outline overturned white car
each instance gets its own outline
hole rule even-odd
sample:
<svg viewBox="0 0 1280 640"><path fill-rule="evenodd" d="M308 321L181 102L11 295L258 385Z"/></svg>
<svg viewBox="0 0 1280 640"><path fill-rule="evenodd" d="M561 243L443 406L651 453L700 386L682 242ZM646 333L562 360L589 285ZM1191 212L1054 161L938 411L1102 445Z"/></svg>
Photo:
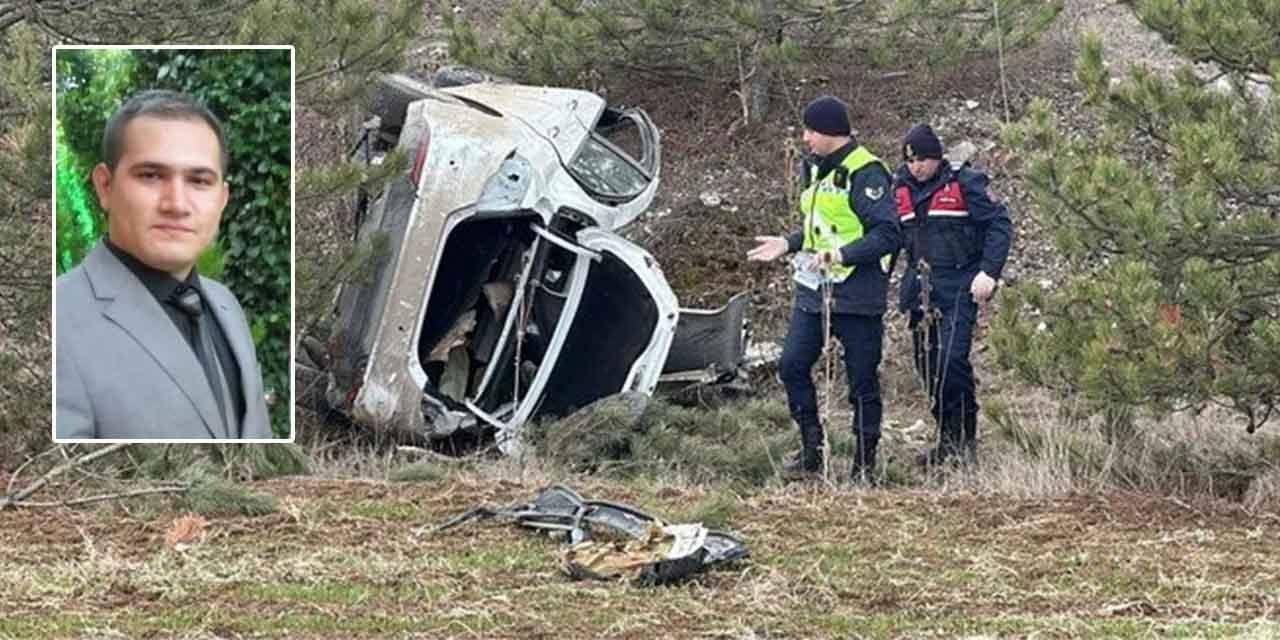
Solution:
<svg viewBox="0 0 1280 640"><path fill-rule="evenodd" d="M745 296L740 295L716 312L682 310L653 257L614 232L641 214L655 198L660 168L659 132L642 110L611 108L597 95L584 91L484 82L444 88L394 74L383 79L374 102L374 118L353 154L375 164L396 146L406 150L412 169L361 205L357 242L383 237L388 249L376 258L372 278L345 286L338 294L335 324L321 362L299 362L304 374L321 375L327 405L368 426L440 439L461 430L494 430L500 448L509 453L519 446L521 426L532 419L566 414L597 399L624 391L651 393L662 378L706 383L734 376L745 352Z"/></svg>

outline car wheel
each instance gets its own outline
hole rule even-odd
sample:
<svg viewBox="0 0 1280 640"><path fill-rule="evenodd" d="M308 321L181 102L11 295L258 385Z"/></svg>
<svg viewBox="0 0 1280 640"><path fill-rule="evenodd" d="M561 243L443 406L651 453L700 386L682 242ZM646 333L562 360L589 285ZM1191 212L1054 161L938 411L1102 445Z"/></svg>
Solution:
<svg viewBox="0 0 1280 640"><path fill-rule="evenodd" d="M397 131L403 126L409 104L428 96L431 88L407 76L398 74L390 74L382 77L374 91L371 109L372 114L380 117L382 129Z"/></svg>
<svg viewBox="0 0 1280 640"><path fill-rule="evenodd" d="M485 82L504 84L511 83L508 79L471 68L457 65L448 65L438 69L433 78L433 86L440 88L456 87Z"/></svg>

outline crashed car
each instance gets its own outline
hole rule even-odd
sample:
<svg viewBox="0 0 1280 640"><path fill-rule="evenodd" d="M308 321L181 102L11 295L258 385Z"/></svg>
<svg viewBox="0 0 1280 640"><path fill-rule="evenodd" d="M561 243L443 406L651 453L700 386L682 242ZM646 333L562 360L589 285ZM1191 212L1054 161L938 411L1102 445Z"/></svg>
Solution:
<svg viewBox="0 0 1280 640"><path fill-rule="evenodd" d="M375 95L372 117L352 154L375 165L398 147L409 160L409 171L359 202L357 243L382 243L385 249L375 256L371 277L344 285L338 293L334 327L323 354L300 366L323 378L325 404L368 426L431 438L492 430L503 452L518 450L521 426L536 418L565 415L602 397L628 390L651 394L660 381L706 382L731 378L742 363L746 345L745 294L714 311L682 310L653 256L617 233L651 205L660 181L660 133L642 110L609 106L601 97L586 91L485 82L446 87L401 75L384 76Z"/></svg>

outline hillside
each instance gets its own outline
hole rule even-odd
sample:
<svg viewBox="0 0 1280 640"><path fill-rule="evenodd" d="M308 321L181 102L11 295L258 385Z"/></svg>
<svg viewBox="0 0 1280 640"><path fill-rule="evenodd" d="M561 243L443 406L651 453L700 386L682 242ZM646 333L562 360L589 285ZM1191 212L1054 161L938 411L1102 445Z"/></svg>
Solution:
<svg viewBox="0 0 1280 640"><path fill-rule="evenodd" d="M683 306L700 309L719 306L737 292L750 291L753 338L759 344L779 346L785 333L792 292L789 272L784 264L748 264L744 258L756 235L785 233L798 225L787 198L792 172L787 148L799 148L799 111L808 100L826 92L849 102L856 137L893 166L900 162L899 139L913 123L931 122L949 147L967 145L977 150L972 162L993 177L993 187L1008 204L1017 234L1004 276L1007 286L1027 282L1052 290L1063 282L1065 268L1052 243L1053 225L1045 227L1034 211L1019 159L1000 139L1001 127L1022 117L1032 98L1049 99L1065 129L1083 140L1096 135L1101 126L1084 106L1072 73L1083 34L1098 33L1116 72L1138 63L1168 74L1183 63L1161 39L1142 25L1126 7L1104 0L1071 0L1047 33L1034 46L945 68L924 68L910 60L883 68L855 70L835 62L823 68L807 68L775 86L774 107L767 122L755 127L743 127L731 86L709 82L702 88L631 78L593 79L610 101L645 108L663 132L662 184L655 207L627 231L628 236L654 253ZM910 365L911 338L902 315L892 308L886 318L886 337L882 373L887 429L915 447L929 435L929 429L908 429L929 418ZM981 396L1026 419L1043 415L1045 398L993 365L983 330L1003 300L999 295L981 315L974 351ZM428 38L417 52L410 71L426 76L449 59L444 39ZM496 29L504 2L455 2L455 12ZM772 369L765 369L752 379L752 386L766 397L783 399ZM848 423L840 383L835 387L833 424ZM888 299L896 302L900 265Z"/></svg>

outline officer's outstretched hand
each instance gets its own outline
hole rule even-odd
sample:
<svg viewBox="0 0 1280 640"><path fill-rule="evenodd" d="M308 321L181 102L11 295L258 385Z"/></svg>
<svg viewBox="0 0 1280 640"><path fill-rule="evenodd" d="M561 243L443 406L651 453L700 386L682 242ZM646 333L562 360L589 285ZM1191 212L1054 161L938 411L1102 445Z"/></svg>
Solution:
<svg viewBox="0 0 1280 640"><path fill-rule="evenodd" d="M786 254L788 249L788 243L786 238L779 236L756 236L754 239L758 244L747 253L747 258L752 261L772 261Z"/></svg>
<svg viewBox="0 0 1280 640"><path fill-rule="evenodd" d="M972 282L970 291L975 302L981 304L987 301L992 295L995 289L996 284L995 280L985 273L981 271L977 273Z"/></svg>

